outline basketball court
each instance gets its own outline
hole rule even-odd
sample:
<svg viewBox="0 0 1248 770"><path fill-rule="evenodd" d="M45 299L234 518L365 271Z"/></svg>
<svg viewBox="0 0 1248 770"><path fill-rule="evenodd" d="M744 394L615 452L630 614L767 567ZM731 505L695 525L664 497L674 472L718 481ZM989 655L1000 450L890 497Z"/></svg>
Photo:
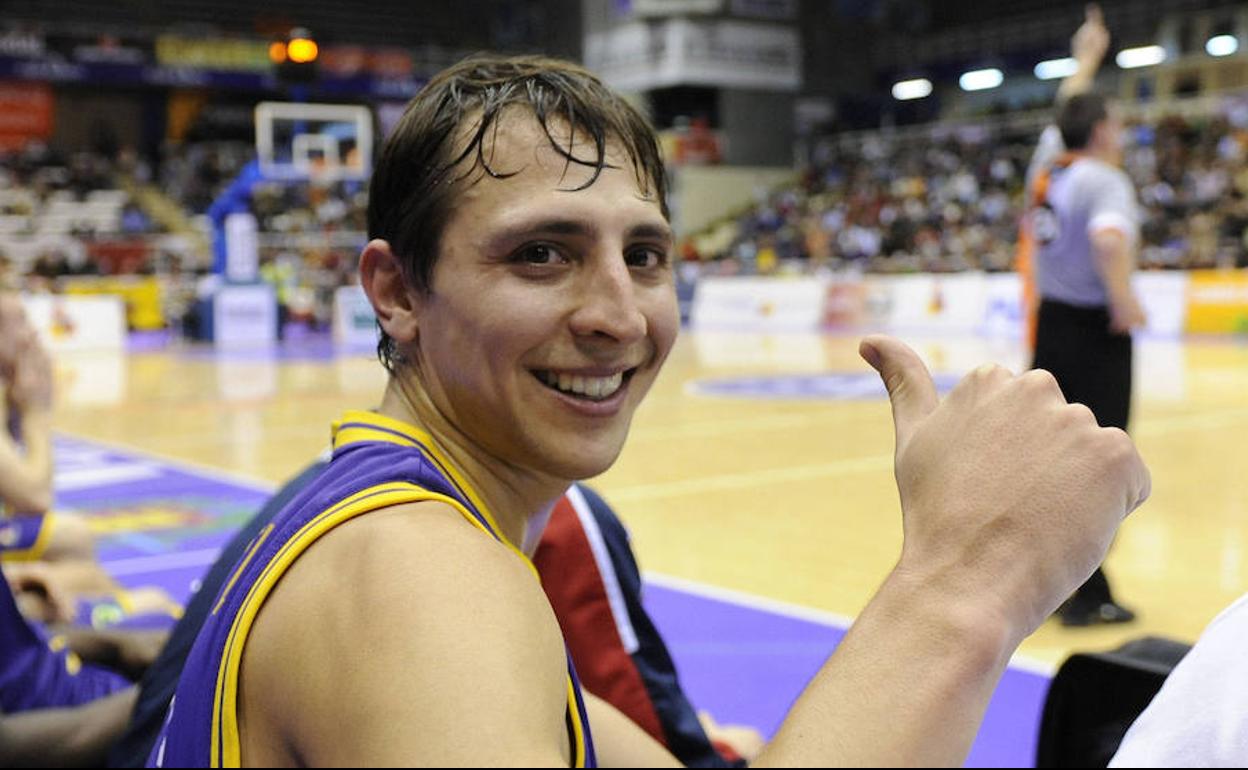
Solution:
<svg viewBox="0 0 1248 770"><path fill-rule="evenodd" d="M693 700L722 721L743 721L769 732L885 575L898 551L901 532L892 468L892 427L888 404L874 373L858 359L853 335L719 333L687 331L640 411L621 459L607 474L592 481L628 524L648 586L648 602L669 642ZM274 348L225 351L195 346L60 356L61 398L58 410L58 505L90 515L102 539L100 554L112 572L130 584L156 582L185 597L230 534L262 504L267 492L296 473L328 444L330 423L345 409L378 403L385 373L366 349L344 349L326 338L291 340ZM1243 592L1247 546L1248 494L1237 449L1248 423L1248 345L1239 339L1144 339L1138 347L1133 433L1153 473L1154 495L1124 526L1106 565L1116 589L1141 618L1126 626L1066 630L1052 620L1023 644L996 697L968 764L995 766L1030 763L1048 675L1071 652L1107 649L1148 634L1192 642L1211 617ZM1027 357L1016 341L949 334L906 338L923 355L942 390L980 363L994 361L1018 370Z"/></svg>

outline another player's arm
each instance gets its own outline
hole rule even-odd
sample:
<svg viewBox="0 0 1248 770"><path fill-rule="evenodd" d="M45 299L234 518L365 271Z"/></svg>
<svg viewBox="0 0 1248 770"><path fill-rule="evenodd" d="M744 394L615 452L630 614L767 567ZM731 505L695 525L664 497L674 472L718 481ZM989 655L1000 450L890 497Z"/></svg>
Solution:
<svg viewBox="0 0 1248 770"><path fill-rule="evenodd" d="M8 433L7 426L0 426L0 499L16 513L43 513L51 507L53 495L52 486L53 466L51 432L52 372L50 359L32 331L26 330L17 344L16 359L7 395L21 431L21 447Z"/></svg>
<svg viewBox="0 0 1248 770"><path fill-rule="evenodd" d="M159 654L168 638L170 632L163 630L116 629L97 629L71 625L53 626L57 635L64 638L68 648L84 661L116 670L135 681L141 678Z"/></svg>
<svg viewBox="0 0 1248 770"><path fill-rule="evenodd" d="M21 447L9 436L6 430L0 429L0 500L16 514L35 514L49 511L53 501L52 480L51 416L48 410L35 408L21 411L22 441Z"/></svg>
<svg viewBox="0 0 1248 770"><path fill-rule="evenodd" d="M257 619L243 660L241 706L244 761L262 764L296 763L318 766L552 766L569 764L566 657L558 625L537 579L519 557L474 528L444 504L431 502L395 507L343 525L310 548L283 578Z"/></svg>
<svg viewBox="0 0 1248 770"><path fill-rule="evenodd" d="M0 715L0 767L102 767L109 748L121 735L128 723L137 695L137 687L132 687L83 706L54 709L44 709L8 715Z"/></svg>

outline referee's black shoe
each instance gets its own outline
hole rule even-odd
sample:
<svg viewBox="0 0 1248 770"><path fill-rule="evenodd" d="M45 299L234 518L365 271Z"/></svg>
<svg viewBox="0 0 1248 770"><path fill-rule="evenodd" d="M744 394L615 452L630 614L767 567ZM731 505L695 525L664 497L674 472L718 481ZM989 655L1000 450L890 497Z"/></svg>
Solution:
<svg viewBox="0 0 1248 770"><path fill-rule="evenodd" d="M1057 614L1062 625L1068 627L1084 627L1093 625L1126 623L1135 620L1136 614L1131 610L1111 600L1095 604L1087 604L1071 601L1059 608Z"/></svg>

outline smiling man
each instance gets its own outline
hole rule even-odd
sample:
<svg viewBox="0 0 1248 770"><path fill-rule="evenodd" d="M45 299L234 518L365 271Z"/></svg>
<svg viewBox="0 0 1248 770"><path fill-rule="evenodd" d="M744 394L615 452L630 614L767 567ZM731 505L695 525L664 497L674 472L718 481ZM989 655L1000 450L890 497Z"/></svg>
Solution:
<svg viewBox="0 0 1248 770"><path fill-rule="evenodd" d="M602 473L621 452L632 417L673 345L678 325L663 171L654 133L637 111L580 67L548 59L480 57L441 72L417 95L385 146L370 186L370 241L360 257L360 277L384 332L378 353L392 375L378 410L349 412L334 427L334 456L325 470L261 531L222 590L187 664L152 762L168 766L302 765L333 766L672 765L673 757L618 711L581 691L555 619L529 560L554 503L573 481ZM1009 654L1099 562L1119 522L1148 495L1149 476L1125 433L1098 428L1086 408L1066 406L1051 376L985 367L969 375L942 403L917 355L893 339L872 338L861 349L888 386L897 430L897 472L906 541L897 566L759 758L761 764L905 765L961 762Z"/></svg>

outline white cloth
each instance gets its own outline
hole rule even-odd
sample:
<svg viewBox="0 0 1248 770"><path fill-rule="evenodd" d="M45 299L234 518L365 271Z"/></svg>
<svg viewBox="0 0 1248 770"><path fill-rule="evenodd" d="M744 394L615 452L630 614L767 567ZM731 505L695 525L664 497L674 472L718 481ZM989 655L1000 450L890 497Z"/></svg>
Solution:
<svg viewBox="0 0 1248 770"><path fill-rule="evenodd" d="M1245 767L1248 762L1248 594L1225 610L1206 628L1199 641L1169 676L1160 692L1131 727L1109 767Z"/></svg>

